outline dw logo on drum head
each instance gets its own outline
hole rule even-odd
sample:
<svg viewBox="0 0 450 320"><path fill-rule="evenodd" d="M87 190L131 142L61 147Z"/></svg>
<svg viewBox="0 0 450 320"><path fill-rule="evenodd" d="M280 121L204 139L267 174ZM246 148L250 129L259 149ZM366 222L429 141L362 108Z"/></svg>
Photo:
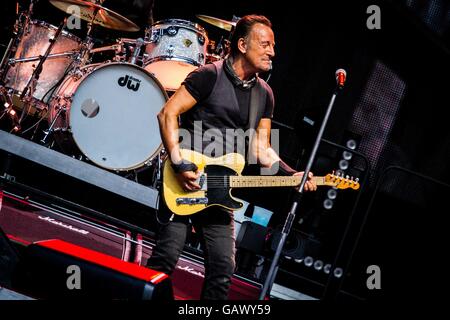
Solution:
<svg viewBox="0 0 450 320"><path fill-rule="evenodd" d="M122 87L127 86L128 89L137 92L139 88L141 80L134 78L131 76L127 75L123 77L120 77L118 80L118 84ZM135 84L132 83L134 82Z"/></svg>

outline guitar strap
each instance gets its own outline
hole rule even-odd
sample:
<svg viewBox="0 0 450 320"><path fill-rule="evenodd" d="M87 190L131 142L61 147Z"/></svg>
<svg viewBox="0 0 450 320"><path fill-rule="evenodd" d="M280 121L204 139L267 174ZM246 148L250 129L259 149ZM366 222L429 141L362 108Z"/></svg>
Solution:
<svg viewBox="0 0 450 320"><path fill-rule="evenodd" d="M250 147L252 143L254 135L255 135L255 131L262 117L264 110L266 102L266 92L263 85L261 84L261 80L258 78L255 86L251 89L251 93L249 111L249 127L250 131L249 142L247 153L247 163L252 164L256 164L256 160L250 151Z"/></svg>

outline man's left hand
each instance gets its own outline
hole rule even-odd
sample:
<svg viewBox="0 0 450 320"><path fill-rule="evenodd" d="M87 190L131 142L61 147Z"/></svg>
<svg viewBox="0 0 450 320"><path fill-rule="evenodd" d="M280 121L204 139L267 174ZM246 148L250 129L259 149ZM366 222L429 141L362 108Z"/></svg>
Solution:
<svg viewBox="0 0 450 320"><path fill-rule="evenodd" d="M315 180L311 178L313 178L313 173L311 172L309 172L308 178L304 186L304 191L315 191L317 190L317 186ZM304 173L303 171L301 172L297 172L292 175L294 176L298 176L302 177ZM297 191L299 187L296 187Z"/></svg>

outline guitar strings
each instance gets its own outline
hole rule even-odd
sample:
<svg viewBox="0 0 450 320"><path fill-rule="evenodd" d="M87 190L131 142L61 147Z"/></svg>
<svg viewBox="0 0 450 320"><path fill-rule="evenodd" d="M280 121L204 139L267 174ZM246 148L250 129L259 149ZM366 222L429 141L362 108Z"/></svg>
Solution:
<svg viewBox="0 0 450 320"><path fill-rule="evenodd" d="M228 188L230 187L230 183L231 177L240 177L238 176L208 176L207 179L208 188ZM289 177L283 178L278 177L274 179L268 179L270 183L271 182L276 182L285 183L286 180L290 180L293 178ZM250 185L252 186L256 184L256 186L261 185L263 185L263 182L259 182L259 184L257 180L256 181L252 181L241 183L242 184L246 185ZM292 178L290 179L285 179L287 178Z"/></svg>

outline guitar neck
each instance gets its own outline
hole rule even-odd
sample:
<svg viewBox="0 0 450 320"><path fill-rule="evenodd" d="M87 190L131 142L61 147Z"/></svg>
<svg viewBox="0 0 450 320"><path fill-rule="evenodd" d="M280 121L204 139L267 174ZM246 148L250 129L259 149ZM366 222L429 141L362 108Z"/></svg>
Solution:
<svg viewBox="0 0 450 320"><path fill-rule="evenodd" d="M301 181L301 176L230 176L230 187L235 188L258 187L279 187L298 186ZM318 186L325 185L333 185L326 182L325 177L316 176L318 177L312 177Z"/></svg>

